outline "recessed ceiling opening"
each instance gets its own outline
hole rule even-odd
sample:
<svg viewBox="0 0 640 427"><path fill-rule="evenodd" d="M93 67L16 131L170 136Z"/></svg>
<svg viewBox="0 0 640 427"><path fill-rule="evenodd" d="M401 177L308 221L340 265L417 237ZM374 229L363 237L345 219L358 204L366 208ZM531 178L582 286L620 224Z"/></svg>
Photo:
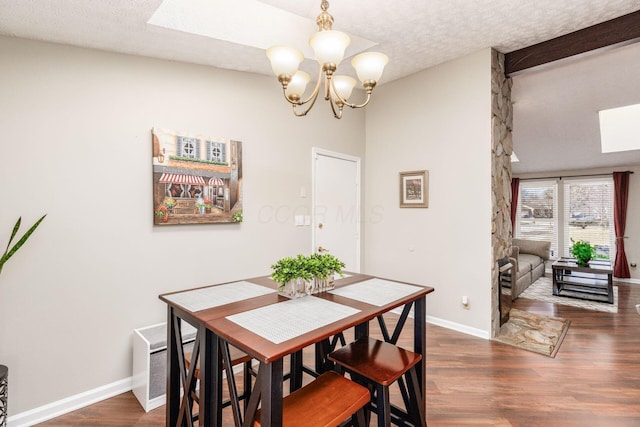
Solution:
<svg viewBox="0 0 640 427"><path fill-rule="evenodd" d="M617 108L599 111L599 115L602 153L606 153L636 150L640 150L640 104Z"/></svg>
<svg viewBox="0 0 640 427"><path fill-rule="evenodd" d="M306 42L317 30L316 20L300 16L255 0L164 0L148 22L152 25L261 49L266 49L271 46L280 45L293 46L301 50L306 58L314 59L315 55ZM351 56L377 45L378 43L350 34L351 44L347 50L345 57ZM335 24L337 30L340 24ZM304 42L298 45L299 40Z"/></svg>

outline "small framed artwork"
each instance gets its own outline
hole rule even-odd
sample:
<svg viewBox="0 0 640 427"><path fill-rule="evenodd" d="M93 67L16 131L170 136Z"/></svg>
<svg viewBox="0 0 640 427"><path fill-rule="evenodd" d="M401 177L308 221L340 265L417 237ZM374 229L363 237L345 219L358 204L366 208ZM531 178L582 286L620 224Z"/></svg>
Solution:
<svg viewBox="0 0 640 427"><path fill-rule="evenodd" d="M400 208L428 208L428 170L416 171L400 172Z"/></svg>

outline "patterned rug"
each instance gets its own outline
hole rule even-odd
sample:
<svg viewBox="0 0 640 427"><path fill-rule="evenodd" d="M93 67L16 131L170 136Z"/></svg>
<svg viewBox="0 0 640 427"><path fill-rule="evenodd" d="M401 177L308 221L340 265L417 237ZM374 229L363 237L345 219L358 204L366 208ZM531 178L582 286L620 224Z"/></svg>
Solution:
<svg viewBox="0 0 640 427"><path fill-rule="evenodd" d="M614 285L614 304L606 303L559 296L552 295L552 277L541 277L526 289L519 297L529 299L576 307L598 311L614 313L618 313L618 287Z"/></svg>
<svg viewBox="0 0 640 427"><path fill-rule="evenodd" d="M516 309L510 309L509 320L502 326L498 335L494 339L502 343L550 357L555 357L560 346L566 334L570 324L568 320L561 318L542 316Z"/></svg>

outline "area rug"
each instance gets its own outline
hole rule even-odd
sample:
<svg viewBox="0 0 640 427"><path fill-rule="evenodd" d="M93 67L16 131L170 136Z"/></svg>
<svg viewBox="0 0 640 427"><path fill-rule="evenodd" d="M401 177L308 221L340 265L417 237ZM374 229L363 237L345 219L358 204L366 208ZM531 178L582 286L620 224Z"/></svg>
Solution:
<svg viewBox="0 0 640 427"><path fill-rule="evenodd" d="M559 296L554 296L552 289L552 277L541 277L526 289L519 297L529 299L576 307L598 311L614 313L618 313L618 287L614 285L614 304L606 303Z"/></svg>
<svg viewBox="0 0 640 427"><path fill-rule="evenodd" d="M566 334L571 322L563 318L542 316L516 309L510 309L509 319L501 328L498 335L494 339L502 343L550 357L554 358Z"/></svg>

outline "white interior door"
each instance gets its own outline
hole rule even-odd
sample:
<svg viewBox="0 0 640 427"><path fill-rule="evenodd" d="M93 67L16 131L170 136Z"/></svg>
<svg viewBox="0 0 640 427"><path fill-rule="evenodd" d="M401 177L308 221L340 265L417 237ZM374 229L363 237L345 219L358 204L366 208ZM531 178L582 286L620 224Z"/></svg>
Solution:
<svg viewBox="0 0 640 427"><path fill-rule="evenodd" d="M347 271L360 272L360 158L315 148L312 152L313 158L313 252L326 251L345 262Z"/></svg>

